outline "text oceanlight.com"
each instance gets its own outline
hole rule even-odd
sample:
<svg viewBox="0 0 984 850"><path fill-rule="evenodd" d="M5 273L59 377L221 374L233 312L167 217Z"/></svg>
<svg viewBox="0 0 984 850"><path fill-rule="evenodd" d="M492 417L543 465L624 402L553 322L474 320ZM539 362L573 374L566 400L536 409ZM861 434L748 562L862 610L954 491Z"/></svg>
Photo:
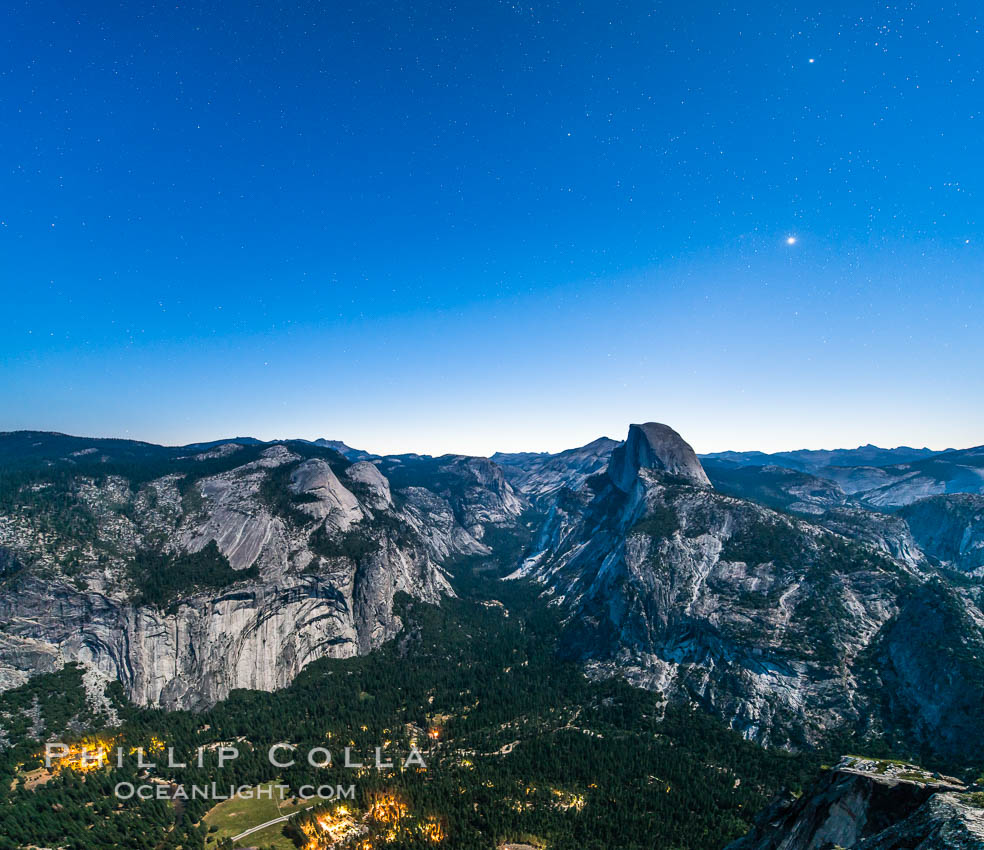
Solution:
<svg viewBox="0 0 984 850"><path fill-rule="evenodd" d="M355 785L314 785L306 784L301 786L295 796L288 785L278 784L255 786L220 786L214 782L207 785L174 785L164 782L137 784L122 782L115 785L114 794L118 799L128 800L134 797L143 800L157 799L161 800L192 799L225 800L234 798L247 799L271 799L275 796L281 800L296 796L302 799L351 800L355 799Z"/></svg>

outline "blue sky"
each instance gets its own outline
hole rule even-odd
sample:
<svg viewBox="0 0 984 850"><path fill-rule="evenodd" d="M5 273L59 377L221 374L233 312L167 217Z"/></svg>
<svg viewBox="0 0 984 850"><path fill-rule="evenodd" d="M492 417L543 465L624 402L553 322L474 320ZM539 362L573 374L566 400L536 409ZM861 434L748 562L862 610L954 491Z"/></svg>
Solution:
<svg viewBox="0 0 984 850"><path fill-rule="evenodd" d="M333 437L376 451L558 450L651 418L673 424L699 451L911 444L940 448L984 443L984 285L980 242L983 30L975 3L915 7L749 4L739 12L717 4L539 3L208 4L77 8L41 2L8 7L0 24L0 107L5 118L0 150L0 429L34 428L177 443L232 435Z"/></svg>

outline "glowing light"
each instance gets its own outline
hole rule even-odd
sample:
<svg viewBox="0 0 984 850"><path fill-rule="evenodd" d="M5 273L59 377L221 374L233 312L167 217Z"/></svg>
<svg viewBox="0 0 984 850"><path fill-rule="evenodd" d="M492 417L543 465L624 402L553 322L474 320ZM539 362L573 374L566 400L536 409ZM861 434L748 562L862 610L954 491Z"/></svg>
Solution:
<svg viewBox="0 0 984 850"><path fill-rule="evenodd" d="M314 818L318 828L317 833L312 839L321 847L323 842L318 840L327 838L330 847L348 840L363 830L356 819L346 806L338 806L333 811L320 813Z"/></svg>
<svg viewBox="0 0 984 850"><path fill-rule="evenodd" d="M439 819L435 817L429 817L421 826L421 831L428 840L434 843L438 843L444 840L445 836L443 825Z"/></svg>
<svg viewBox="0 0 984 850"><path fill-rule="evenodd" d="M786 238L786 244L791 246L797 243L797 237L791 235Z"/></svg>
<svg viewBox="0 0 984 850"><path fill-rule="evenodd" d="M408 815L408 808L404 802L392 794L381 794L374 799L369 808L368 815L369 819L382 823L395 823L400 821Z"/></svg>
<svg viewBox="0 0 984 850"><path fill-rule="evenodd" d="M106 740L88 737L75 744L69 745L68 751L65 755L53 758L51 764L51 773L57 773L65 769L84 773L106 766L110 760L110 751L115 741L112 737Z"/></svg>

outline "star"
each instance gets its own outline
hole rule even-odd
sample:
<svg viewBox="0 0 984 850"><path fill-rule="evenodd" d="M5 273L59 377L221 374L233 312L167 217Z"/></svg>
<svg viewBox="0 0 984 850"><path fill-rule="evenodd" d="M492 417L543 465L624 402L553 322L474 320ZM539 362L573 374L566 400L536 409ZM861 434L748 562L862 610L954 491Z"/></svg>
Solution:
<svg viewBox="0 0 984 850"><path fill-rule="evenodd" d="M786 238L786 244L791 246L792 245L796 244L797 240L797 237L791 235Z"/></svg>

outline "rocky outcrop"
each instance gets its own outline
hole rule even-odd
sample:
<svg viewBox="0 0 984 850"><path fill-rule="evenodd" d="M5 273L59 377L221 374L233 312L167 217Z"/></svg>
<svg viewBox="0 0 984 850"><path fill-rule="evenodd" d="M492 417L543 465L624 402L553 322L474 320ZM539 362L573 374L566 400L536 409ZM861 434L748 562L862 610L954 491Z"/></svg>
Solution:
<svg viewBox="0 0 984 850"><path fill-rule="evenodd" d="M373 509L384 510L393 506L393 501L389 483L375 464L367 461L362 461L351 464L345 471L346 477L351 481L364 487L366 494L366 500Z"/></svg>
<svg viewBox="0 0 984 850"><path fill-rule="evenodd" d="M947 793L936 793L920 808L904 820L858 844L858 850L984 850L984 810L976 800L966 795Z"/></svg>
<svg viewBox="0 0 984 850"><path fill-rule="evenodd" d="M298 507L318 519L326 521L342 532L365 517L365 515L357 498L343 486L327 461L320 458L313 458L300 463L291 475L289 488L292 493L309 497Z"/></svg>
<svg viewBox="0 0 984 850"><path fill-rule="evenodd" d="M869 506L881 509L894 509L931 496L958 493L984 494L984 446L957 451L949 451L909 463L883 467L879 468L878 477L885 476L885 480L878 484L874 481L864 482L854 494L856 499Z"/></svg>
<svg viewBox="0 0 984 850"><path fill-rule="evenodd" d="M818 520L826 527L845 535L875 545L896 559L925 571L930 571L934 567L943 567L977 576L984 575L984 496L969 494L951 494L920 499L892 513L868 510L858 506L845 506L828 510Z"/></svg>
<svg viewBox="0 0 984 850"><path fill-rule="evenodd" d="M459 457L443 467L443 473L452 475L460 481L460 486L450 488L450 500L462 525L478 538L484 536L484 526L510 524L523 512L524 504L506 480L500 467L484 458Z"/></svg>
<svg viewBox="0 0 984 850"><path fill-rule="evenodd" d="M313 441L314 445L332 449L349 460L354 461L358 461L368 459L372 457L368 452L350 447L342 441L320 438Z"/></svg>
<svg viewBox="0 0 984 850"><path fill-rule="evenodd" d="M790 796L776 801L759 816L752 832L728 845L727 850L832 850L836 848L864 850L951 850L984 848L984 810L977 809L959 782L926 772L915 766L849 757L822 778L812 790L798 799Z"/></svg>
<svg viewBox="0 0 984 850"><path fill-rule="evenodd" d="M668 473L695 486L710 487L710 482L693 449L678 433L668 426L658 423L646 423L641 425L631 424L626 442L613 451L608 468L608 474L619 489L626 492L634 486L640 469L652 469Z"/></svg>
<svg viewBox="0 0 984 850"><path fill-rule="evenodd" d="M840 467L826 467L821 471L827 479L834 482L848 495L857 495L861 497L865 493L886 486L890 486L898 482L902 476L896 471L897 467L888 469L866 466Z"/></svg>
<svg viewBox="0 0 984 850"><path fill-rule="evenodd" d="M53 672L65 664L56 647L45 641L14 636L0 632L0 692L24 684L31 675Z"/></svg>
<svg viewBox="0 0 984 850"><path fill-rule="evenodd" d="M405 501L402 515L408 524L420 537L432 558L441 563L457 554L472 555L489 553L489 549L460 524L452 506L446 499L423 487L409 487L399 492Z"/></svg>

